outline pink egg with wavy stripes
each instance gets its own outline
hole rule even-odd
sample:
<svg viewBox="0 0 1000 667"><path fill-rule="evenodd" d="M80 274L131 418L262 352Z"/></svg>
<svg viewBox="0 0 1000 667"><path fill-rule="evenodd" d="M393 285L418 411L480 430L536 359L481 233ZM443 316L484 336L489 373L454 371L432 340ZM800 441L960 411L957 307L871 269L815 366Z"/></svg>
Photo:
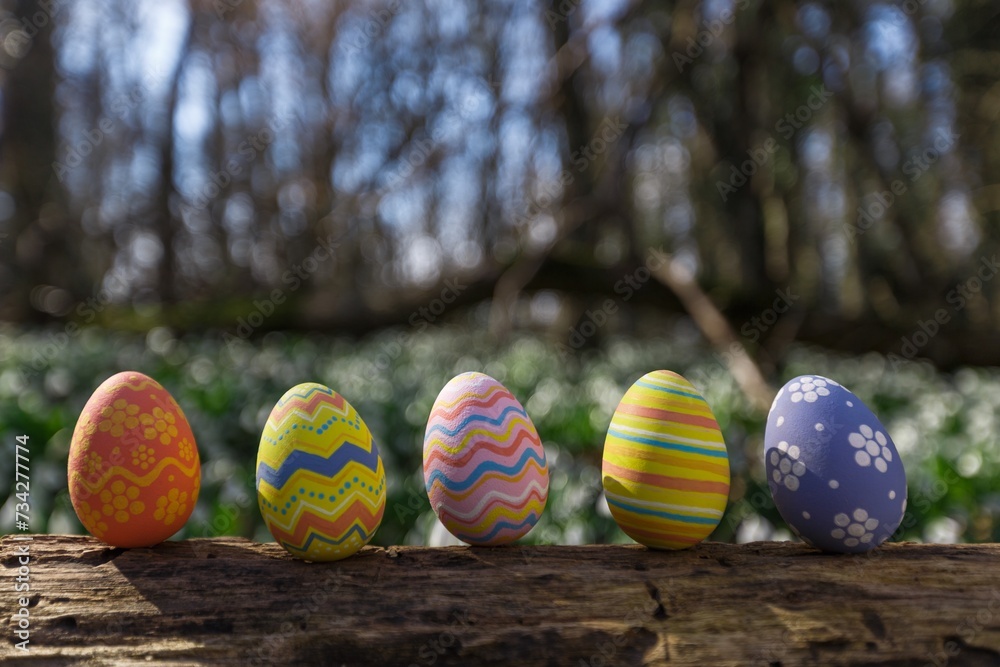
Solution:
<svg viewBox="0 0 1000 667"><path fill-rule="evenodd" d="M539 519L546 505L549 483L548 469L544 450L535 427L520 403L501 383L486 374L471 372L456 376L442 389L434 403L425 433L423 457L425 484L432 507L443 525L460 540L472 545L491 546L512 542L527 534Z"/></svg>

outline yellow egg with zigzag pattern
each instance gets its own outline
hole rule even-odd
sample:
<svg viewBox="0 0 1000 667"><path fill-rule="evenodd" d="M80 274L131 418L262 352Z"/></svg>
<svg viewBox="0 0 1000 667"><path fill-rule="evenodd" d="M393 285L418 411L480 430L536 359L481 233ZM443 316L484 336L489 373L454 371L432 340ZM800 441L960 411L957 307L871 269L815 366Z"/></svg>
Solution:
<svg viewBox="0 0 1000 667"><path fill-rule="evenodd" d="M303 383L292 388L276 403L268 418L260 441L256 466L256 483L259 507L266 525L279 544L294 557L309 561L336 561L352 555L370 541L381 522L385 507L386 479L382 460L368 428L349 402L330 388L316 383Z"/></svg>

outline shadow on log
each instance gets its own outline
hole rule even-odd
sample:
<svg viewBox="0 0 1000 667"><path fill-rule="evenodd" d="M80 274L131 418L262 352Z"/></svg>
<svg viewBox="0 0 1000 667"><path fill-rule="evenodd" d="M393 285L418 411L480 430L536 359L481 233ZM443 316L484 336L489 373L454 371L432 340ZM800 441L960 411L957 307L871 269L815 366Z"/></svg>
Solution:
<svg viewBox="0 0 1000 667"><path fill-rule="evenodd" d="M88 537L39 535L27 542L10 535L0 540L0 559L4 580L0 602L8 621L0 656L4 665L94 664L333 665L493 665L598 667L605 665L925 666L980 666L1000 664L1000 545L938 545L892 544L866 556L833 556L793 543L706 544L681 552L654 552L638 546L512 546L497 548L370 547L340 563L310 564L294 560L274 544L257 544L237 537L168 542L151 549L112 549ZM29 599L30 641L28 652L15 648L17 620L10 620L22 595ZM30 593L13 592L23 546L29 550Z"/></svg>

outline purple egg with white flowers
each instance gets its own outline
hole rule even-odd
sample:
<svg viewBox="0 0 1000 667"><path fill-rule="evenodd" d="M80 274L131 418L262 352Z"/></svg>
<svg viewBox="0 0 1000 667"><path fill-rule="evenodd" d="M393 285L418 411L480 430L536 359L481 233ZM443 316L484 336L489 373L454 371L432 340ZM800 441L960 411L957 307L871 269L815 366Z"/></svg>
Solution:
<svg viewBox="0 0 1000 667"><path fill-rule="evenodd" d="M866 405L851 392L833 380L817 375L803 375L790 380L777 394L769 412L765 434L765 465L769 486L778 510L793 532L807 543L825 551L845 553L860 553L873 549L888 539L900 525L906 508L907 492L905 471L895 446L885 428Z"/></svg>

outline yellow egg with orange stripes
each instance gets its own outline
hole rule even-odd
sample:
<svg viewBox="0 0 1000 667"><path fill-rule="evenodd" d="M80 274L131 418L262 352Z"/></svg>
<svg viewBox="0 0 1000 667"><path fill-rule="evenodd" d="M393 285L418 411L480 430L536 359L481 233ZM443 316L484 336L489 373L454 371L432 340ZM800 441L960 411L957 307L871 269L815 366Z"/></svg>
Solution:
<svg viewBox="0 0 1000 667"><path fill-rule="evenodd" d="M728 500L730 477L728 454L718 423L703 396L682 375L660 369L644 375L629 388L612 417L604 447L602 476L606 499L611 513L620 528L635 541L656 549L683 549L699 543L712 533L722 518Z"/></svg>
<svg viewBox="0 0 1000 667"><path fill-rule="evenodd" d="M71 502L84 527L94 536L115 547L136 547L153 546L172 536L184 525L194 508L200 487L200 461L195 439L189 424L177 402L158 382L139 372L122 372L108 379L97 388L85 405L74 430L69 450L68 481Z"/></svg>

